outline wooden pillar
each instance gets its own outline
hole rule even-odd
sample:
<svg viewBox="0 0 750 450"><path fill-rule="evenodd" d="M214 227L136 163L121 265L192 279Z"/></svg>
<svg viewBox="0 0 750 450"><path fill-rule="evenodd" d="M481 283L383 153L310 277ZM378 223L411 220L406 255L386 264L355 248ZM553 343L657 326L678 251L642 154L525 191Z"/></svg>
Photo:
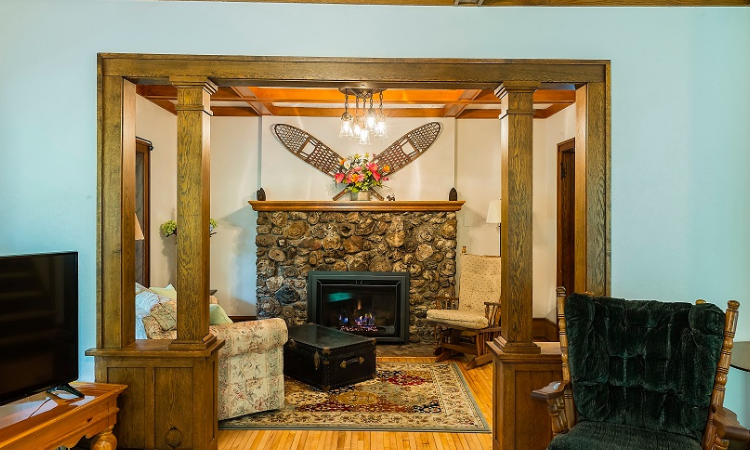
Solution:
<svg viewBox="0 0 750 450"><path fill-rule="evenodd" d="M111 125L100 130L100 151L98 159L99 184L108 188L100 190L98 205L100 225L97 241L101 250L97 255L97 263L101 274L98 287L100 294L97 312L100 330L97 334L97 348L119 348L131 344L135 338L135 307L134 292L135 278L133 268L135 264L134 216L135 206L135 110L136 92L135 85L119 76L102 76L100 80L99 113L101 122Z"/></svg>
<svg viewBox="0 0 750 450"><path fill-rule="evenodd" d="M532 342L532 251L533 247L532 222L533 146L533 94L541 83L511 81L500 84L495 93L503 101L505 113L501 118L501 218L502 222L501 237L502 271L501 275L502 285L501 301L502 305L502 321L501 334L496 345L506 353L539 353L539 347Z"/></svg>
<svg viewBox="0 0 750 450"><path fill-rule="evenodd" d="M178 232L177 237L177 287L180 299L177 305L177 338L171 345L200 349L208 346L215 338L209 331L209 279L210 257L209 236L210 174L210 96L217 91L217 86L205 77L178 76L169 79L177 89L177 146L178 150L177 163L178 168L177 217Z"/></svg>
<svg viewBox="0 0 750 450"><path fill-rule="evenodd" d="M574 253L576 270L574 284L574 291L580 293L588 291L599 296L607 295L609 290L606 272L607 251L606 246L606 183L609 178L606 173L607 152L606 135L606 92L605 83L599 82L586 84L576 90L576 124L575 177L576 181L575 194L575 231L576 241Z"/></svg>
<svg viewBox="0 0 750 450"><path fill-rule="evenodd" d="M543 450L552 436L546 405L534 402L530 395L531 391L544 386L561 376L561 361L558 343L545 343L538 345L532 341L532 286L533 282L532 265L533 238L532 231L533 156L533 95L540 82L505 82L494 92L502 100L505 113L501 118L502 234L502 312L501 335L488 345L494 361L493 404L493 450Z"/></svg>

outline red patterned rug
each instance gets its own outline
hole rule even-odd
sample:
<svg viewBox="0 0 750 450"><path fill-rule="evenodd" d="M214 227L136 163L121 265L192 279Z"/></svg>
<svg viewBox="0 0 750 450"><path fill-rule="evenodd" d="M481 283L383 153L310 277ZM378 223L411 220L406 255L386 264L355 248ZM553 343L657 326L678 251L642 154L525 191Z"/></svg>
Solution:
<svg viewBox="0 0 750 450"><path fill-rule="evenodd" d="M490 429L475 401L456 363L432 363L380 362L377 367L377 378L353 385L324 392L299 381L286 377L285 382L285 406L280 410L258 413L219 422L219 429L303 429L405 431L436 432L467 432L490 433Z"/></svg>

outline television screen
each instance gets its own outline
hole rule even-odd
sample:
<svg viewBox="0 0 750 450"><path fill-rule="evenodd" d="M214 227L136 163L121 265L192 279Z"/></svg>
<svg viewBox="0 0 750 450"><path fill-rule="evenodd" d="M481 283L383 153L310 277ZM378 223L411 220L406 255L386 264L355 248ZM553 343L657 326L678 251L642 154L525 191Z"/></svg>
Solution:
<svg viewBox="0 0 750 450"><path fill-rule="evenodd" d="M4 404L34 393L71 382L78 378L78 252L57 253L0 257L0 404Z"/></svg>

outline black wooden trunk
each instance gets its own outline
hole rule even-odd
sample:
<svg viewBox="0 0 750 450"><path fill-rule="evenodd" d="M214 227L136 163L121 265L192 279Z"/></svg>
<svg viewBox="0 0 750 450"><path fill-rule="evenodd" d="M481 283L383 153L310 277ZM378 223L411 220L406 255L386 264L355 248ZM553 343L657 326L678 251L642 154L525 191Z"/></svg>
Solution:
<svg viewBox="0 0 750 450"><path fill-rule="evenodd" d="M354 335L314 324L307 324L289 328L289 339L284 348L284 374L316 387L324 391L372 379L376 376L376 362L375 339Z"/></svg>

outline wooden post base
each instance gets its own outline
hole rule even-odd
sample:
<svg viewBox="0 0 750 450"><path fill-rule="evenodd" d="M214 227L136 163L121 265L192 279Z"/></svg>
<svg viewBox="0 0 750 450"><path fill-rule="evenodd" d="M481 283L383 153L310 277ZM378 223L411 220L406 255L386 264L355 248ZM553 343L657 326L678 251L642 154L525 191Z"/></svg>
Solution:
<svg viewBox="0 0 750 450"><path fill-rule="evenodd" d="M493 450L542 450L546 449L552 437L552 431L546 404L531 399L531 391L545 386L553 381L562 379L562 363L559 342L538 343L541 353L507 353L499 348L497 341L487 343L494 361L493 404Z"/></svg>
<svg viewBox="0 0 750 450"><path fill-rule="evenodd" d="M121 397L118 425L116 432L119 440L113 441L106 433L95 440L97 450L109 450L118 441L123 448L161 449L176 448L198 450L213 450L217 449L218 419L218 351L224 344L224 340L215 340L210 347L199 350L173 350L169 340L139 340L126 348L110 349L90 349L87 354L95 357L97 379L109 382L119 382L128 386L127 394Z"/></svg>

